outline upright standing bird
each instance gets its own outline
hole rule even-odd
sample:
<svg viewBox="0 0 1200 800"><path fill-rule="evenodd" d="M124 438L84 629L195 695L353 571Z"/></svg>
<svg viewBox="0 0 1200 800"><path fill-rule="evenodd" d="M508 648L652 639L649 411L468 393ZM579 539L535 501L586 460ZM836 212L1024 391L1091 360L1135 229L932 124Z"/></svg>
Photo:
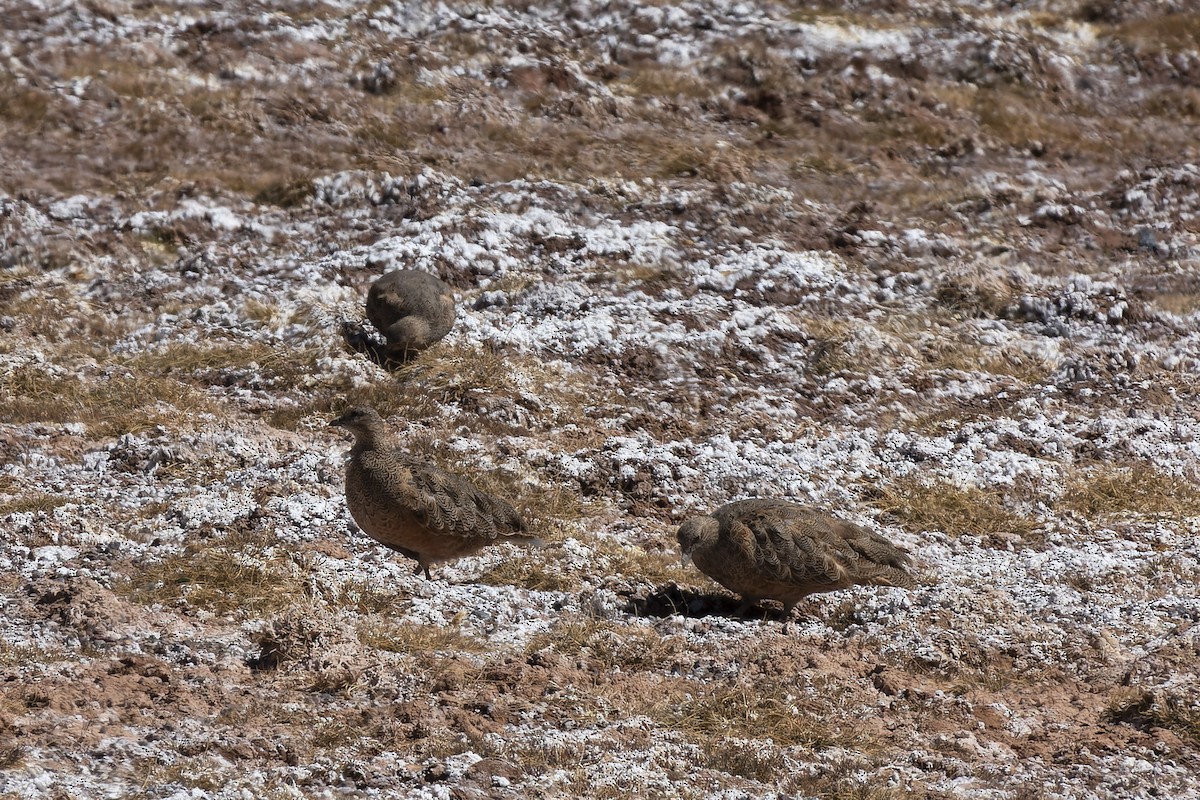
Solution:
<svg viewBox="0 0 1200 800"><path fill-rule="evenodd" d="M709 516L694 516L684 521L676 534L685 562L689 557L703 573L732 591L743 596L747 606L761 599L775 599L784 605L784 633L793 607L802 598L813 593L831 591L855 585L878 585L913 588L917 581L906 570L912 566L910 554L868 529L791 502L772 499L748 499L721 506Z"/></svg>
<svg viewBox="0 0 1200 800"><path fill-rule="evenodd" d="M469 555L496 541L534 542L518 512L505 501L481 491L466 479L421 461L388 442L385 424L375 409L355 406L328 424L348 429L356 437L347 466L345 485L347 504L355 523L373 539L418 562L415 574L423 572L430 579L430 564Z"/></svg>

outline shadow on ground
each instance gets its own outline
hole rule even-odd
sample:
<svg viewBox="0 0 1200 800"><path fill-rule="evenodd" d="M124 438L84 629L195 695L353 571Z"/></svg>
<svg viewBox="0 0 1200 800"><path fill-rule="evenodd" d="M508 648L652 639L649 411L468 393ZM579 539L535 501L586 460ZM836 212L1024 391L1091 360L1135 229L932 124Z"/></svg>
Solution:
<svg viewBox="0 0 1200 800"><path fill-rule="evenodd" d="M709 616L718 616L740 620L773 620L782 622L784 616L781 608L759 605L752 606L743 613L739 613L743 605L741 601L728 595L695 591L672 583L659 587L647 588L643 590L619 593L626 601L625 612L637 616L662 618L677 615L698 618Z"/></svg>
<svg viewBox="0 0 1200 800"><path fill-rule="evenodd" d="M413 359L417 355L417 351L405 351L398 353L372 335L361 325L346 321L342 322L342 334L344 342L350 350L365 356L375 364L389 371L395 371Z"/></svg>

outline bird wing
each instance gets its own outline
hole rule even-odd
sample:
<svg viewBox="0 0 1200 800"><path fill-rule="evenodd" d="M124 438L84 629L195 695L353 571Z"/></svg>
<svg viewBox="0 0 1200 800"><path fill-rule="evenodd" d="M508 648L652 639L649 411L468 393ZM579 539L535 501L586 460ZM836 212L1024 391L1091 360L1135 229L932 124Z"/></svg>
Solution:
<svg viewBox="0 0 1200 800"><path fill-rule="evenodd" d="M819 529L803 520L791 519L782 519L771 522L765 529L764 552L771 554L773 572L779 581L795 583L817 583L840 584L847 578L848 572L845 556L837 546L837 541L821 535Z"/></svg>
<svg viewBox="0 0 1200 800"><path fill-rule="evenodd" d="M880 535L866 528L840 519L814 518L810 525L804 525L825 560L836 565L839 582L848 579L854 583L890 585L910 588L915 584L913 579L905 570L913 563L909 554Z"/></svg>
<svg viewBox="0 0 1200 800"><path fill-rule="evenodd" d="M526 528L517 511L505 501L485 493L464 478L427 465L410 463L415 499L412 511L420 523L429 528L470 538L485 537L491 539L501 536L520 535Z"/></svg>
<svg viewBox="0 0 1200 800"><path fill-rule="evenodd" d="M912 565L912 559L908 551L895 545L877 533L850 523L845 523L847 530L843 535L843 540L848 548L852 550L861 558L874 564L904 570Z"/></svg>
<svg viewBox="0 0 1200 800"><path fill-rule="evenodd" d="M759 576L766 580L799 586L835 588L853 583L873 583L908 587L914 585L914 580L904 569L912 562L907 553L870 530L811 508L782 501L752 499L731 504L724 515L727 528L726 538L732 558L739 558L743 552L751 559Z"/></svg>

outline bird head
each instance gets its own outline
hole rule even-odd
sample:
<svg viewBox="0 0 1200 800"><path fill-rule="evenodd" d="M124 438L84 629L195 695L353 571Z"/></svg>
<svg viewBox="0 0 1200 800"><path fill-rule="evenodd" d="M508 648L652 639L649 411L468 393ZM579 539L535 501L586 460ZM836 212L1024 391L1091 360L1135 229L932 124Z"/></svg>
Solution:
<svg viewBox="0 0 1200 800"><path fill-rule="evenodd" d="M373 408L359 406L350 408L341 415L329 422L329 426L345 428L355 435L356 439L361 441L383 433L384 425L382 418Z"/></svg>
<svg viewBox="0 0 1200 800"><path fill-rule="evenodd" d="M697 547L703 547L715 541L719 530L719 521L712 516L694 516L684 521L677 532L677 538L681 551L681 559L684 564L690 561L693 553Z"/></svg>

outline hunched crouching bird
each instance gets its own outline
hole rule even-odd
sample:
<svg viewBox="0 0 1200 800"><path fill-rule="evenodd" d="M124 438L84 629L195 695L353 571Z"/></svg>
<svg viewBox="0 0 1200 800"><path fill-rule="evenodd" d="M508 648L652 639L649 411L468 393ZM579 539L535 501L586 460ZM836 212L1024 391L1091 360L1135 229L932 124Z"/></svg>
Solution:
<svg viewBox="0 0 1200 800"><path fill-rule="evenodd" d="M677 531L677 538L685 561L689 558L705 574L744 598L747 606L761 599L774 599L784 604L784 633L793 606L808 594L835 590L855 585L881 585L912 589L918 582L907 570L913 565L909 553L868 529L802 505L776 499L749 499L726 504L708 516L690 516Z"/></svg>
<svg viewBox="0 0 1200 800"><path fill-rule="evenodd" d="M348 508L358 526L378 542L418 562L415 573L430 578L430 564L469 555L496 541L537 542L527 532L520 514L507 502L481 491L468 480L421 461L388 442L386 426L377 411L367 407L353 407L328 424L348 429L355 437L346 469L345 490Z"/></svg>
<svg viewBox="0 0 1200 800"><path fill-rule="evenodd" d="M386 273L374 281L369 289L365 306L368 319L386 337L388 353L393 360L401 362L444 337L453 326L456 316L454 297L450 288L434 275L418 270L395 270Z"/></svg>
<svg viewBox="0 0 1200 800"><path fill-rule="evenodd" d="M452 289L435 275L418 270L401 269L387 272L375 280L369 288L365 304L366 315L372 324L386 339L382 346L358 324L344 320L342 333L346 342L353 350L365 354L375 363L390 369L401 366L445 336L451 329L456 319L456 307Z"/></svg>

